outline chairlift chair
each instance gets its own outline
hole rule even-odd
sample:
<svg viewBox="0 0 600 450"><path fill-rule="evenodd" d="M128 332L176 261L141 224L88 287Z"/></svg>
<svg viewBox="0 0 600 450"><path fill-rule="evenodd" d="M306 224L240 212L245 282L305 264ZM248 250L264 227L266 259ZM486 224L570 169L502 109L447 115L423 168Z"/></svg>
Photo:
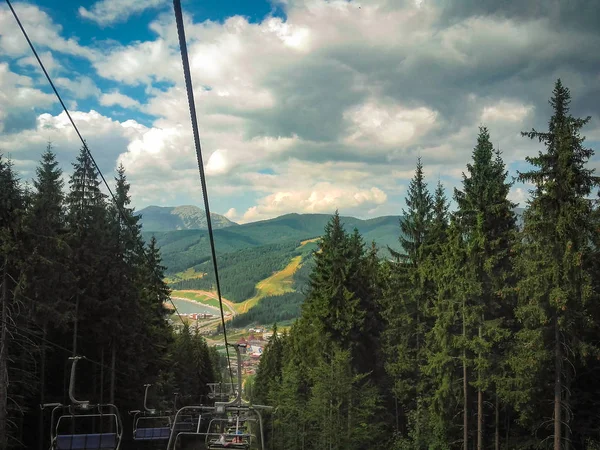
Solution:
<svg viewBox="0 0 600 450"><path fill-rule="evenodd" d="M70 405L55 403L42 405L42 409L52 406L51 421L51 450L118 450L121 444L122 432L122 424L119 412L114 404L91 404L87 401L78 400L74 397L76 368L77 363L82 357L76 356L68 358L72 361L69 389Z"/></svg>
<svg viewBox="0 0 600 450"><path fill-rule="evenodd" d="M145 384L144 405L144 411L136 410L129 413L133 415L133 441L161 441L168 440L170 435L172 426L171 417L168 413L155 410L147 407L147 402L148 390L152 384Z"/></svg>
<svg viewBox="0 0 600 450"><path fill-rule="evenodd" d="M208 383L207 385L210 390L208 396L211 400L220 401L227 401L233 396L235 396L235 385L232 383Z"/></svg>
<svg viewBox="0 0 600 450"><path fill-rule="evenodd" d="M240 424L239 414L235 419L235 426L229 426L232 421L231 417L227 418L225 417L212 419L209 425L205 440L206 447L211 450L215 449L228 448L245 450L249 449L252 442L256 440L256 436L248 432L243 431L244 423ZM227 426L226 433L219 432L223 427L223 423ZM241 422L247 422L254 419L244 418Z"/></svg>

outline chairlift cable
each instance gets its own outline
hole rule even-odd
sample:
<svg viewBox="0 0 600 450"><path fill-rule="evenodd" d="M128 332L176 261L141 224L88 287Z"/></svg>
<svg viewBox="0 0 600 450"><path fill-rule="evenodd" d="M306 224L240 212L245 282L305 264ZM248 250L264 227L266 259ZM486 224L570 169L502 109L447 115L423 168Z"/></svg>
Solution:
<svg viewBox="0 0 600 450"><path fill-rule="evenodd" d="M181 55L190 113L195 147L204 203L214 271L215 273L216 286L219 303L225 346L230 376L233 385L233 377L229 352L221 292L214 238L211 219L208 195L200 142L196 112L193 89L186 42L181 4L180 0L173 0L175 14ZM238 371L242 369L238 366Z"/></svg>
<svg viewBox="0 0 600 450"><path fill-rule="evenodd" d="M53 90L69 120L77 134L89 158L98 172L114 203L124 223L131 233L134 235L132 227L127 218L123 210L116 200L116 198L94 158L74 121L46 69L21 22L10 1L6 1L18 25L27 41L45 76ZM169 299L183 325L185 323L176 306L169 295ZM142 253L150 262L150 257L141 243L139 242Z"/></svg>

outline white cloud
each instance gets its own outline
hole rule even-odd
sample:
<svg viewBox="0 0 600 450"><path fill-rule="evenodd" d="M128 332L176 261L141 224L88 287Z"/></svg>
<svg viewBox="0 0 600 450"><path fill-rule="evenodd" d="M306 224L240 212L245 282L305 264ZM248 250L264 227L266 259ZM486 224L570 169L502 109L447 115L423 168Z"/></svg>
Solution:
<svg viewBox="0 0 600 450"><path fill-rule="evenodd" d="M415 141L433 128L438 114L429 108L423 107L408 109L396 104L390 105L381 105L372 100L344 113L344 117L350 122L349 135L346 139L346 143L372 147L374 141L386 146L392 145L407 144Z"/></svg>
<svg viewBox="0 0 600 450"><path fill-rule="evenodd" d="M332 213L338 208L343 215L350 211L354 212L358 208L370 208L385 203L387 199L386 193L376 187L363 190L350 187L341 187L327 183L319 183L310 189L282 191L276 192L260 199L257 205L250 208L244 213L242 221L245 222L265 219L292 212L301 213Z"/></svg>
<svg viewBox="0 0 600 450"><path fill-rule="evenodd" d="M33 110L36 107L41 108L51 106L55 100L53 95L45 93L40 90L33 87L33 82L31 78L11 72L7 63L0 63L0 132L4 129L3 121L11 114L20 113Z"/></svg>
<svg viewBox="0 0 600 450"><path fill-rule="evenodd" d="M45 52L38 52L38 55L47 71L52 75L53 74L60 71L61 67L59 62L54 58L51 52L47 51ZM27 66L32 67L40 71L40 76L43 76L40 68L39 70L39 64L36 58L32 55L23 57L18 60L17 64L22 67Z"/></svg>
<svg viewBox="0 0 600 450"><path fill-rule="evenodd" d="M237 217L237 211L235 208L231 208L223 215L230 220L235 221Z"/></svg>
<svg viewBox="0 0 600 450"><path fill-rule="evenodd" d="M9 150L13 158L23 161L37 162L47 143L51 142L65 170L70 173L70 164L78 153L81 146L81 142L65 113L63 112L55 116L47 113L38 115L34 129L24 129L14 133L0 134L0 148ZM144 131L145 127L133 121L120 122L104 116L93 110L86 112L73 110L70 113L101 169L110 183L110 174L116 166L115 162L120 153L125 152L127 145ZM34 173L23 173L24 178L30 177Z"/></svg>
<svg viewBox="0 0 600 450"><path fill-rule="evenodd" d="M159 7L165 4L164 0L100 0L95 3L90 10L81 6L78 11L81 16L91 20L101 25L108 25L119 22L125 22L131 16L139 13L147 9Z"/></svg>
<svg viewBox="0 0 600 450"><path fill-rule="evenodd" d="M513 187L510 191L508 195L509 200L518 205L518 207L524 208L527 207L526 202L529 197L528 187L522 188L524 187Z"/></svg>
<svg viewBox="0 0 600 450"><path fill-rule="evenodd" d="M96 53L89 48L81 46L75 39L71 38L66 39L61 36L62 27L54 23L48 14L36 6L25 3L15 3L14 8L37 51L46 48L66 54L78 56L93 60ZM9 8L1 8L0 13L0 51L10 56L17 56L28 55L31 51L26 40L18 26Z"/></svg>
<svg viewBox="0 0 600 450"><path fill-rule="evenodd" d="M82 99L99 96L101 91L100 90L92 79L86 76L81 76L75 79L61 77L54 79L54 83L58 86L61 87L75 96L75 98Z"/></svg>
<svg viewBox="0 0 600 450"><path fill-rule="evenodd" d="M228 170L227 151L222 149L217 149L210 156L206 165L206 175L220 175L226 173Z"/></svg>
<svg viewBox="0 0 600 450"><path fill-rule="evenodd" d="M525 105L521 103L504 100L502 100L494 105L484 106L481 119L484 123L501 121L518 122L522 122L535 108L531 105Z"/></svg>
<svg viewBox="0 0 600 450"><path fill-rule="evenodd" d="M139 43L111 50L101 58L94 62L95 68L100 76L129 84L150 83L154 81L171 81L183 77L180 66L176 64L176 53L174 49L169 49L167 45L161 38L157 40Z"/></svg>
<svg viewBox="0 0 600 450"><path fill-rule="evenodd" d="M141 105L138 101L116 91L111 92L102 94L99 99L100 104L104 106L111 106L116 105L120 106L124 108L137 108Z"/></svg>

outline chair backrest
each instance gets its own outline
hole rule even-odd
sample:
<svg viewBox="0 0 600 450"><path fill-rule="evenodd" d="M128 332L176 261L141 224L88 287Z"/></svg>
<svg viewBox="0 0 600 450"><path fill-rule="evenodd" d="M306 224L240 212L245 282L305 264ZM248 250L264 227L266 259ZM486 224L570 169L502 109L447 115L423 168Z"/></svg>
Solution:
<svg viewBox="0 0 600 450"><path fill-rule="evenodd" d="M115 450L117 447L117 437L116 433L102 433L100 434L85 434L63 435L57 435L55 449L58 450L90 450L94 449L107 450Z"/></svg>

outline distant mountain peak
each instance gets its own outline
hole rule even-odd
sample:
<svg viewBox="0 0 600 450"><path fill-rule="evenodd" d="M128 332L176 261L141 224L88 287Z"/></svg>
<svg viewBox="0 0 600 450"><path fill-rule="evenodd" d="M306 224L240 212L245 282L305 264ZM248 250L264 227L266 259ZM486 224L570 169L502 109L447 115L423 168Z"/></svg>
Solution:
<svg viewBox="0 0 600 450"><path fill-rule="evenodd" d="M208 226L205 211L197 206L189 205L175 206L177 207L151 205L139 211L141 218L140 222L144 231L159 232L196 229L201 230L206 230ZM238 225L231 221L224 216L216 213L211 213L211 220L213 229L218 229Z"/></svg>

